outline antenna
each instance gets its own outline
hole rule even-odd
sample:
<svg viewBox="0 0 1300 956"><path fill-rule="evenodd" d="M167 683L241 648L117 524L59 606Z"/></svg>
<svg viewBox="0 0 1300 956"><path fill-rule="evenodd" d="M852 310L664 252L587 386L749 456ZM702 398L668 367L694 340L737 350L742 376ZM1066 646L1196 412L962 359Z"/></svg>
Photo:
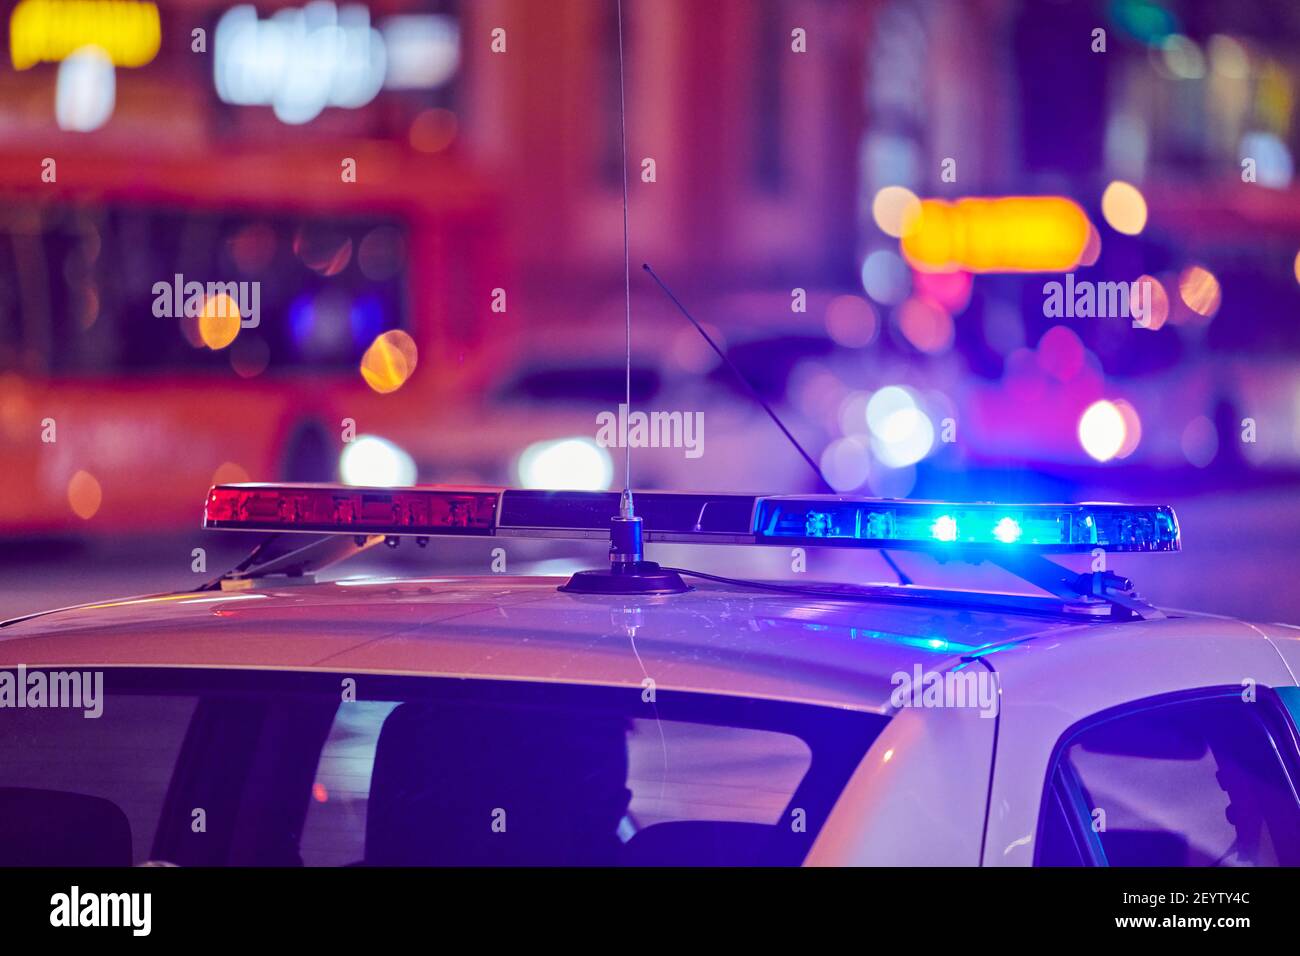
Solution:
<svg viewBox="0 0 1300 956"><path fill-rule="evenodd" d="M625 439L624 487L620 496L618 514L611 518L609 557L609 568L576 572L560 590L572 593L625 594L660 594L679 593L691 590L676 572L644 559L643 520L635 514L631 480L631 442ZM618 36L620 143L621 149L623 197L623 238L625 293L625 400L629 413L631 408L631 320L628 162L626 132L625 75L623 40L622 0L616 0Z"/></svg>
<svg viewBox="0 0 1300 956"><path fill-rule="evenodd" d="M779 418L775 412L733 362L708 334L701 324L696 320L654 271L648 263L643 263L643 269L649 274L678 309L690 322L720 358L749 390L753 398L764 410L802 457L824 488L834 494L834 490L824 476L816 462L797 440Z"/></svg>
<svg viewBox="0 0 1300 956"><path fill-rule="evenodd" d="M625 295L625 336L626 352L625 375L625 402L630 416L631 409L631 324L629 203L628 164L626 129L625 77L622 13L622 0L616 0L619 56L620 130L620 141L623 195L622 200ZM624 488L620 501L620 517L630 519L634 517L631 474L631 442L625 442Z"/></svg>
<svg viewBox="0 0 1300 956"><path fill-rule="evenodd" d="M835 493L816 462L793 435L777 415L775 411L734 363L708 334L701 324L696 320L647 262L642 267L736 376L749 390L753 398L763 409L805 461L826 490ZM882 549L878 553L898 578L900 584L909 585L913 583L909 576L905 574L886 550Z"/></svg>

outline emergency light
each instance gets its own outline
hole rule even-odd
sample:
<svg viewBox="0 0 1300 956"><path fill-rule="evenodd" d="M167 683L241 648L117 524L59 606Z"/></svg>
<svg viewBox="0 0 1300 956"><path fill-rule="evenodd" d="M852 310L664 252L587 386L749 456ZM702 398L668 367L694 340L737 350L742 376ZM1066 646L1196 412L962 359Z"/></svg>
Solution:
<svg viewBox="0 0 1300 956"><path fill-rule="evenodd" d="M1017 504L936 502L821 495L772 496L637 491L637 509L648 541L781 546L832 546L868 549L921 550L950 555L999 553L1138 552L1171 552L1180 550L1179 526L1172 507L1105 503L1061 504ZM205 506L204 527L225 530L397 536L504 536L596 538L609 536L611 515L618 514L619 494L611 492L557 491L431 486L395 489L301 484L231 484L212 487Z"/></svg>

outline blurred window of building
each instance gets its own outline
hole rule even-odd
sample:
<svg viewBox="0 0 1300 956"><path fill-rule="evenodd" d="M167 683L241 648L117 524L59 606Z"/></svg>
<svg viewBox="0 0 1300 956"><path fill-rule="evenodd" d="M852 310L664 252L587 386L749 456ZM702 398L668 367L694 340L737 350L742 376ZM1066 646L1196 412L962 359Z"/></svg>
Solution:
<svg viewBox="0 0 1300 956"><path fill-rule="evenodd" d="M337 218L187 211L147 206L32 205L10 204L0 220L0 286L6 304L0 308L0 350L13 351L27 371L91 375L158 371L164 369L231 370L245 378L280 369L351 370L378 334L409 325L405 228L400 223L375 217Z"/></svg>

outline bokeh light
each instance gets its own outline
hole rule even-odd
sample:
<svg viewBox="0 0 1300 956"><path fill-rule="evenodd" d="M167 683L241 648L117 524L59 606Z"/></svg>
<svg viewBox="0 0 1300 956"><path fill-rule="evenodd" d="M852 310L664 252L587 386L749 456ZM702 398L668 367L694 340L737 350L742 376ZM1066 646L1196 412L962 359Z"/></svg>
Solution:
<svg viewBox="0 0 1300 956"><path fill-rule="evenodd" d="M68 501L73 513L83 520L91 520L101 507L103 495L99 481L87 471L77 470L69 481L67 488Z"/></svg>
<svg viewBox="0 0 1300 956"><path fill-rule="evenodd" d="M387 280L398 273L405 263L405 243L400 232L391 226L381 226L373 229L361 240L357 250L357 264L363 275L372 281L379 282Z"/></svg>
<svg viewBox="0 0 1300 956"><path fill-rule="evenodd" d="M361 360L360 371L365 381L373 390L382 394L391 393L402 387L414 372L418 361L418 349L410 335L402 330L390 330L379 335L367 349Z"/></svg>
<svg viewBox="0 0 1300 956"><path fill-rule="evenodd" d="M1164 326L1170 315L1170 303L1168 294L1163 283L1153 276L1144 274L1135 280L1142 296L1147 294L1145 290L1149 287L1150 303L1150 316L1141 315L1142 309L1130 309L1134 312L1133 319L1135 327L1155 331Z"/></svg>
<svg viewBox="0 0 1300 956"><path fill-rule="evenodd" d="M928 416L917 407L895 409L884 420L878 429L873 429L871 447L877 458L888 467L904 467L917 463L932 451L934 440L934 428Z"/></svg>
<svg viewBox="0 0 1300 956"><path fill-rule="evenodd" d="M921 210L920 199L910 190L901 186L893 185L884 187L877 192L872 203L872 216L878 228L887 235L899 239L914 225Z"/></svg>
<svg viewBox="0 0 1300 956"><path fill-rule="evenodd" d="M872 394L865 391L852 391L844 398L840 405L838 417L839 428L846 435L865 435L869 430L867 420L867 407Z"/></svg>
<svg viewBox="0 0 1300 956"><path fill-rule="evenodd" d="M274 258L277 246L276 234L273 228L265 223L257 222L244 227L229 240L228 247L231 257L239 271L246 275L258 275L269 267Z"/></svg>
<svg viewBox="0 0 1300 956"><path fill-rule="evenodd" d="M880 303L887 305L893 305L902 301L911 292L911 271L901 257L891 250L882 249L872 252L865 259L861 271L862 285L868 296Z"/></svg>
<svg viewBox="0 0 1300 956"><path fill-rule="evenodd" d="M455 139L458 129L458 121L456 115L447 109L439 108L431 108L422 111L415 116L411 123L408 135L410 144L416 151L428 154L440 152L448 148Z"/></svg>
<svg viewBox="0 0 1300 956"><path fill-rule="evenodd" d="M1217 278L1208 270L1200 266L1190 266L1181 273L1178 282L1180 296L1183 302L1196 314L1206 318L1212 318L1219 308L1221 303L1221 289Z"/></svg>
<svg viewBox="0 0 1300 956"><path fill-rule="evenodd" d="M194 348L199 349L207 347L200 332L198 316L183 314L178 318L178 326L187 343Z"/></svg>
<svg viewBox="0 0 1300 956"><path fill-rule="evenodd" d="M855 436L847 436L831 442L822 453L820 463L822 472L830 486L837 492L848 492L860 488L868 479L870 463L867 447L861 439Z"/></svg>
<svg viewBox="0 0 1300 956"><path fill-rule="evenodd" d="M581 490L608 490L613 477L613 464L609 451L585 437L536 442L527 447L517 461L517 473L522 487L534 489Z"/></svg>
<svg viewBox="0 0 1300 956"><path fill-rule="evenodd" d="M1239 163L1248 159L1254 162L1255 182L1259 185L1278 190L1289 188L1294 174L1294 161L1290 150L1285 141L1272 131L1252 131L1243 135L1238 152Z"/></svg>
<svg viewBox="0 0 1300 956"><path fill-rule="evenodd" d="M1087 267L1095 265L1099 258L1102 250L1102 245L1100 233L1090 221L1087 241L1077 265Z"/></svg>
<svg viewBox="0 0 1300 956"><path fill-rule="evenodd" d="M1108 224L1118 232L1128 235L1139 235L1145 227L1148 213L1146 201L1139 190L1127 182L1116 180L1108 185L1102 195L1101 205L1103 216Z"/></svg>
<svg viewBox="0 0 1300 956"><path fill-rule="evenodd" d="M1036 360L1041 369L1059 382L1067 382L1075 378L1084 367L1085 349L1079 336L1069 326L1057 325L1045 332L1038 344L1036 352Z"/></svg>
<svg viewBox="0 0 1300 956"><path fill-rule="evenodd" d="M949 272L914 271L912 278L914 292L920 298L926 299L941 307L952 316L958 315L967 308L970 302L973 286L973 277L971 273L960 270Z"/></svg>
<svg viewBox="0 0 1300 956"><path fill-rule="evenodd" d="M932 354L943 352L950 348L953 342L955 330L952 318L942 307L926 299L913 297L901 304L895 314L899 330L907 341L921 352Z"/></svg>
<svg viewBox="0 0 1300 956"><path fill-rule="evenodd" d="M839 377L819 362L806 360L799 363L791 373L789 391L796 407L805 415L812 419L833 422L843 401L850 391Z"/></svg>
<svg viewBox="0 0 1300 956"><path fill-rule="evenodd" d="M1142 430L1141 419L1133 405L1124 399L1116 399L1113 404L1124 422L1124 436L1120 447L1117 451L1115 457L1121 459L1129 457L1139 446L1142 436Z"/></svg>
<svg viewBox="0 0 1300 956"><path fill-rule="evenodd" d="M346 444L340 456L339 465L340 477L345 484L364 487L399 487L413 485L417 479L417 469L415 461L407 452L391 441L374 435L363 435Z"/></svg>
<svg viewBox="0 0 1300 956"><path fill-rule="evenodd" d="M878 434L884 429L887 419L897 411L916 407L916 401L910 390L900 386L890 385L877 390L869 399L866 406L866 421L871 431Z"/></svg>
<svg viewBox="0 0 1300 956"><path fill-rule="evenodd" d="M238 335L241 327L241 317L239 306L231 296L222 293L205 297L198 321L198 333L204 345L213 350L220 350L230 345Z"/></svg>
<svg viewBox="0 0 1300 956"><path fill-rule="evenodd" d="M1104 462L1116 457L1126 442L1126 429L1124 417L1114 403L1104 400L1093 403L1085 411L1078 422L1078 436L1080 444L1086 453L1097 461Z"/></svg>
<svg viewBox="0 0 1300 956"><path fill-rule="evenodd" d="M1228 79L1245 79L1249 74L1250 65L1248 52L1240 42L1229 36L1222 34L1215 34L1209 39L1208 48L1210 67L1214 72Z"/></svg>
<svg viewBox="0 0 1300 956"><path fill-rule="evenodd" d="M325 226L311 225L299 228L295 235L292 247L295 255L311 270L323 276L333 276L342 272L350 262L352 255L352 239L340 229Z"/></svg>
<svg viewBox="0 0 1300 956"><path fill-rule="evenodd" d="M873 343L878 331L878 319L875 311L868 301L858 295L840 295L832 299L826 307L825 322L828 336L839 345L850 348L861 348Z"/></svg>
<svg viewBox="0 0 1300 956"><path fill-rule="evenodd" d="M56 123L60 129L78 132L89 132L104 126L113 114L116 96L115 68L109 56L98 46L86 46L74 52L59 64L56 83L55 102Z"/></svg>
<svg viewBox="0 0 1300 956"><path fill-rule="evenodd" d="M1176 78L1192 80L1204 78L1206 69L1205 58L1200 48L1192 39L1182 34L1172 34L1163 41L1161 48L1165 68Z"/></svg>

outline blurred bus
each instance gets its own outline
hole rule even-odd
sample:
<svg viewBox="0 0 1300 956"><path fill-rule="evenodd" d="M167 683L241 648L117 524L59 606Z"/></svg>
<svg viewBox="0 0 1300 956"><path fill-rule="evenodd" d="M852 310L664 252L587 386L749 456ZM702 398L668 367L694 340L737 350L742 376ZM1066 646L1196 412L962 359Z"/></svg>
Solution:
<svg viewBox="0 0 1300 956"><path fill-rule="evenodd" d="M441 407L482 388L508 342L507 315L491 312L492 289L505 286L495 203L485 185L450 160L422 159L352 143L325 163L329 151L211 152L203 158L140 160L82 154L60 156L50 183L46 156L0 157L0 530L5 536L188 529L197 521L196 503L214 480L334 480L349 438L378 434L416 460L437 460L437 436L428 425ZM196 316L179 315L158 289L189 283L257 283L258 322L244 322L227 346ZM401 362L419 356L414 369L381 370L398 389L382 394L364 379L359 364L377 337L403 331ZM344 182L343 157L357 159L357 182Z"/></svg>

